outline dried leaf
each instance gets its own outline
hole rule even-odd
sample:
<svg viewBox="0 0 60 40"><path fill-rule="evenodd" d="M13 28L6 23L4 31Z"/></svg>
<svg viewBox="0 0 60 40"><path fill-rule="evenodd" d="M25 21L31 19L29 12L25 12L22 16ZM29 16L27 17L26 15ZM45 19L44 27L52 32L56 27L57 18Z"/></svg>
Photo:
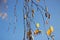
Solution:
<svg viewBox="0 0 60 40"><path fill-rule="evenodd" d="M46 12L45 15L49 20L50 18L50 14Z"/></svg>
<svg viewBox="0 0 60 40"><path fill-rule="evenodd" d="M27 17L26 13L24 16L24 19L28 18Z"/></svg>
<svg viewBox="0 0 60 40"><path fill-rule="evenodd" d="M40 0L35 0L38 2L40 2Z"/></svg>
<svg viewBox="0 0 60 40"><path fill-rule="evenodd" d="M0 13L0 17L2 17L2 13Z"/></svg>
<svg viewBox="0 0 60 40"><path fill-rule="evenodd" d="M7 0L3 0L5 4L6 2L7 4Z"/></svg>
<svg viewBox="0 0 60 40"><path fill-rule="evenodd" d="M48 24L48 20L46 20L46 24Z"/></svg>
<svg viewBox="0 0 60 40"><path fill-rule="evenodd" d="M2 19L6 19L8 15L6 14L8 13L5 13L2 15Z"/></svg>

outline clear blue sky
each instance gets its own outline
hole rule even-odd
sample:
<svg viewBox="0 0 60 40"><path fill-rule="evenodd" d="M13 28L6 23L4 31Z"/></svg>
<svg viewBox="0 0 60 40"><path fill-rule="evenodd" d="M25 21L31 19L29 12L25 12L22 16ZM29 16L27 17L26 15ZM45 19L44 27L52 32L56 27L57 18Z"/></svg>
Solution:
<svg viewBox="0 0 60 40"><path fill-rule="evenodd" d="M13 12L14 14L13 10L14 12L13 8L15 3L15 0L8 0L8 11L7 9L8 16L8 20L6 21L7 20L2 20L1 16L0 19L0 40L22 40L23 38L24 27L23 24L23 10L22 12L23 6L23 0L18 0L17 10L18 22L16 24L16 31L17 32L13 33L14 26L13 24L14 20L14 17ZM60 30L59 32L60 28L60 0L46 0L46 4L48 8L48 12L49 11L51 15L51 19L49 21L49 25L53 25L54 27L54 33L53 33L55 36L55 40L60 40ZM41 27L40 29L43 30L43 34L42 35L38 35L38 36L33 39L35 40L47 40L47 38L45 34L44 33L43 25L42 24L43 24L42 21L43 20L40 21L39 19L37 20L34 21L41 23ZM12 24L11 26L10 24L10 30L8 32L8 24L10 20ZM36 29L34 25L32 25L32 28ZM42 19L40 16L36 15L34 16L40 17L40 19ZM47 26L46 29L48 29L48 26L46 25ZM3 13L5 12L3 11L2 9ZM42 1L43 0L41 0L41 1ZM36 17L36 19L37 19L37 18Z"/></svg>

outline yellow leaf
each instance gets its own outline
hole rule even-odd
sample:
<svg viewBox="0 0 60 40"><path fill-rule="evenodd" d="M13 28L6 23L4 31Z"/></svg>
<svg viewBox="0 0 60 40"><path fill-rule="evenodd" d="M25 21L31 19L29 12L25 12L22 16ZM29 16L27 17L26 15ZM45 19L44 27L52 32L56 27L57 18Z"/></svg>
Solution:
<svg viewBox="0 0 60 40"><path fill-rule="evenodd" d="M51 30L49 28L47 31L47 35L50 36L51 34Z"/></svg>
<svg viewBox="0 0 60 40"><path fill-rule="evenodd" d="M49 26L51 27L47 30L47 34L49 37L54 30L53 26Z"/></svg>
<svg viewBox="0 0 60 40"><path fill-rule="evenodd" d="M50 27L51 32L55 31L54 30L53 26L50 26Z"/></svg>
<svg viewBox="0 0 60 40"><path fill-rule="evenodd" d="M38 23L36 23L36 27L39 28L40 26L40 24Z"/></svg>
<svg viewBox="0 0 60 40"><path fill-rule="evenodd" d="M41 30L37 29L34 31L34 34L38 34L41 33Z"/></svg>

